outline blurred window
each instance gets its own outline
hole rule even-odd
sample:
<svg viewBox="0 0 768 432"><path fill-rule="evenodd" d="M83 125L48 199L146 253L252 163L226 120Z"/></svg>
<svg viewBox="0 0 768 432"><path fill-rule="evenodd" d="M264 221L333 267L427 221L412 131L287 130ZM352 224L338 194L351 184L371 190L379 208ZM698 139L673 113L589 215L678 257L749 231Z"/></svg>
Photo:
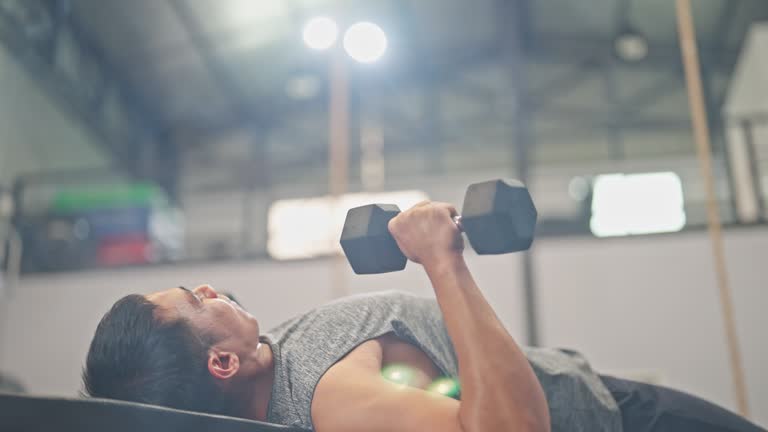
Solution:
<svg viewBox="0 0 768 432"><path fill-rule="evenodd" d="M423 191L412 190L391 192L346 194L338 197L325 196L312 198L284 200L275 201L270 207L268 215L268 238L267 249L270 256L279 260L299 259L341 253L339 241L347 211L351 208L373 203L397 204L401 210L407 209L419 202L429 198Z"/></svg>
<svg viewBox="0 0 768 432"><path fill-rule="evenodd" d="M614 174L600 175L595 178L593 185L592 216L590 226L592 233L598 237L621 236L679 231L685 226L686 218L682 186L680 178L675 172L660 172L637 174Z"/></svg>

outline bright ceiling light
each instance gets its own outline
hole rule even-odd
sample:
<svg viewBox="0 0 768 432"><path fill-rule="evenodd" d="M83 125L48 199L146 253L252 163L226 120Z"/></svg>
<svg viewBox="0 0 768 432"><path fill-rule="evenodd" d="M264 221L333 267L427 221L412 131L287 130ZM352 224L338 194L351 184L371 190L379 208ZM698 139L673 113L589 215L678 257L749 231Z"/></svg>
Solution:
<svg viewBox="0 0 768 432"><path fill-rule="evenodd" d="M383 30L376 24L369 22L358 22L350 27L344 35L343 44L345 50L355 60L362 63L371 63L376 61L382 57L386 51L387 47L387 39Z"/></svg>
<svg viewBox="0 0 768 432"><path fill-rule="evenodd" d="M590 185L588 180L580 176L578 176L571 179L568 186L568 191L571 198L576 201L582 201L587 199L590 192Z"/></svg>
<svg viewBox="0 0 768 432"><path fill-rule="evenodd" d="M315 17L307 22L303 31L303 39L306 45L311 48L317 50L324 50L329 48L335 43L338 36L338 27L336 23L333 19L326 17Z"/></svg>

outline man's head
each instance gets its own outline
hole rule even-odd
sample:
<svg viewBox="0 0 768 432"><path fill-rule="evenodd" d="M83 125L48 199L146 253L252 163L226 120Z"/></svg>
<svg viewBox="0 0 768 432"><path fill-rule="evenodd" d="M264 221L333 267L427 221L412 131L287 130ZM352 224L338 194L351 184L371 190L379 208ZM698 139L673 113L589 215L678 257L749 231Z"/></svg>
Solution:
<svg viewBox="0 0 768 432"><path fill-rule="evenodd" d="M86 393L92 396L134 401L197 411L229 413L235 399L241 395L248 382L261 374L272 365L266 364L259 341L259 326L254 317L226 297L218 294L210 285L203 285L191 290L181 287L154 293L146 296L130 295L118 300L100 322L90 347L83 376Z"/></svg>

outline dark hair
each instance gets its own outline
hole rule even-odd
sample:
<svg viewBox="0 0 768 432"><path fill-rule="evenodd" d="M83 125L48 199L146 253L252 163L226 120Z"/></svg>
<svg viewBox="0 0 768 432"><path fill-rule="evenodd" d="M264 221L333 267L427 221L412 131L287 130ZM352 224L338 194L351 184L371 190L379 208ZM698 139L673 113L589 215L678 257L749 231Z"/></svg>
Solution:
<svg viewBox="0 0 768 432"><path fill-rule="evenodd" d="M140 295L129 295L116 302L100 321L90 346L83 374L85 393L90 396L138 402L194 411L223 413L225 406L221 393L207 369L208 350L213 341L196 333L189 322L182 319L162 320L157 316L157 306Z"/></svg>

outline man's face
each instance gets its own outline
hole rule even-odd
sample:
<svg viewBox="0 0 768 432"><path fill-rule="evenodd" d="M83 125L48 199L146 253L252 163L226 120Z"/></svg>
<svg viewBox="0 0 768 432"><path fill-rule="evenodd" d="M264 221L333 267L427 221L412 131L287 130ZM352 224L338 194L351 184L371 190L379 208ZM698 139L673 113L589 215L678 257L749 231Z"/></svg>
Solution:
<svg viewBox="0 0 768 432"><path fill-rule="evenodd" d="M220 295L209 285L202 285L192 290L181 287L174 288L149 294L146 298L160 307L162 318L172 320L181 318L186 320L197 330L202 334L209 335L217 342L213 346L218 349L234 352L242 355L257 346L259 335L259 326L257 321L254 317L224 295Z"/></svg>

